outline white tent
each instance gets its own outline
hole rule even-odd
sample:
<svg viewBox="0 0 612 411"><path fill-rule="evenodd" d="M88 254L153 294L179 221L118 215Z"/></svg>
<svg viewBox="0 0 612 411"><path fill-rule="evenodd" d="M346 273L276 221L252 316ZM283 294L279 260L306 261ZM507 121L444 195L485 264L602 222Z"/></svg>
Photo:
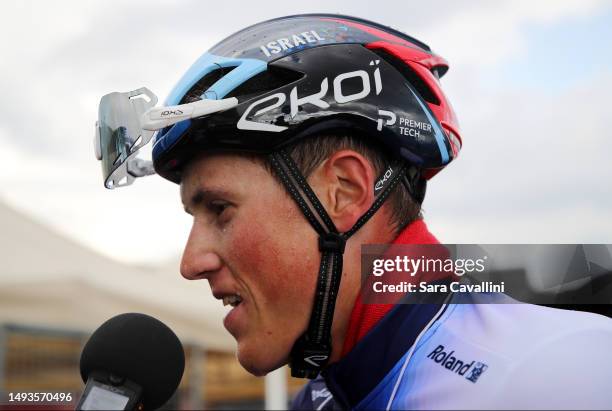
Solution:
<svg viewBox="0 0 612 411"><path fill-rule="evenodd" d="M178 275L178 264L169 272L169 267L149 269L122 264L98 254L38 223L0 202L0 262L0 323L13 323L88 332L92 331L111 316L126 312L141 312L154 316L168 325L185 342L197 344L208 349L232 351L235 345L232 338L222 326L222 319L226 310L222 306L221 302L214 299L206 281L187 281Z"/></svg>

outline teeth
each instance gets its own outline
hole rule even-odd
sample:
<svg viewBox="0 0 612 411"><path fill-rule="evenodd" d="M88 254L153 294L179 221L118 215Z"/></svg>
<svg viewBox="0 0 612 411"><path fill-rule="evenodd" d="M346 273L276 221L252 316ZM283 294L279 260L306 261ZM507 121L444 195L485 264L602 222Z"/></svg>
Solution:
<svg viewBox="0 0 612 411"><path fill-rule="evenodd" d="M223 298L223 306L230 305L233 307L236 307L241 301L242 303L242 299L239 294L235 295L232 295L224 297Z"/></svg>

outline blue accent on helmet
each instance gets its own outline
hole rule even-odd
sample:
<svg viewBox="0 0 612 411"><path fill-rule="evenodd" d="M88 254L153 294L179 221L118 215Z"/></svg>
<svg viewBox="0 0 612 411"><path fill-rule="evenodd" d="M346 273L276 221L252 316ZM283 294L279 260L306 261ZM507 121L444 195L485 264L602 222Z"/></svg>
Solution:
<svg viewBox="0 0 612 411"><path fill-rule="evenodd" d="M251 78L267 69L267 63L261 60L251 59L229 58L205 53L190 67L170 93L165 103L166 106L178 105L188 91L202 78L211 72L219 68L236 67L232 71L222 77L207 89L201 97L203 99L212 99L217 100L223 98L234 89ZM184 120L166 129L161 130L156 136L153 146L153 159L155 159L176 143L181 137L191 124L191 120Z"/></svg>
<svg viewBox="0 0 612 411"><path fill-rule="evenodd" d="M231 58L214 55L209 53L205 53L190 67L170 93L165 104L169 106L179 104L181 100L190 89L203 77L216 69L230 67L236 67L236 68L213 84L207 91L211 91L211 95L216 95L216 99L220 99L224 97L232 90L250 78L266 70L268 64L262 60L252 59ZM209 98L204 93L201 98Z"/></svg>
<svg viewBox="0 0 612 411"><path fill-rule="evenodd" d="M410 90L426 115L429 121L433 128L436 141L441 154L443 164L447 164L449 161L449 154L445 144L445 137L443 132L439 126L438 122L432 115L429 109L424 104L419 96L410 88Z"/></svg>
<svg viewBox="0 0 612 411"><path fill-rule="evenodd" d="M167 150L174 145L174 144L183 134L191 125L191 120L187 119L188 120L181 121L175 124L168 129L164 129L159 131L153 143L152 153L152 157L154 160L156 159Z"/></svg>
<svg viewBox="0 0 612 411"><path fill-rule="evenodd" d="M247 80L267 69L267 63L263 61L254 59L236 59L222 58L225 60L216 62L222 67L230 67L235 66L236 68L221 78L206 90L202 98L213 99L221 99L238 86Z"/></svg>

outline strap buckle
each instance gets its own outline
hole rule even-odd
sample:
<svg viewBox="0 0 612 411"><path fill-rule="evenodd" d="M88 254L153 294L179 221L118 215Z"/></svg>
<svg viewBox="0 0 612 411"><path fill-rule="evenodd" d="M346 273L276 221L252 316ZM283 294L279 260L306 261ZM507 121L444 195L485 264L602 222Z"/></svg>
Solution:
<svg viewBox="0 0 612 411"><path fill-rule="evenodd" d="M342 254L344 253L346 242L346 240L342 234L331 232L319 236L319 250L322 252L336 252Z"/></svg>
<svg viewBox="0 0 612 411"><path fill-rule="evenodd" d="M312 343L304 333L296 342L291 352L290 369L291 367L291 375L296 378L307 378L312 379L316 378L322 369L327 363L331 355L331 342L316 344Z"/></svg>

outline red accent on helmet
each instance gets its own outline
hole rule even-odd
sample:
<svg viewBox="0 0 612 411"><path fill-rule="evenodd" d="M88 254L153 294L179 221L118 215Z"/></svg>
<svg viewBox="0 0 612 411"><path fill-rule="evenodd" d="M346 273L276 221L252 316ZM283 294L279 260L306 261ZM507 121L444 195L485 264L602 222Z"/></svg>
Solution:
<svg viewBox="0 0 612 411"><path fill-rule="evenodd" d="M408 66L423 80L428 87L441 103L437 104L422 100L427 104L447 135L449 141L452 149L453 158L456 158L461 148L462 142L460 130L457 118L453 109L449 101L440 87L439 80L432 70L437 68L445 72L448 68L448 64L446 60L439 56L412 47L408 47L383 41L368 43L366 47L373 50L377 49L381 49L403 61ZM442 169L428 169L424 174L427 179L431 178Z"/></svg>
<svg viewBox="0 0 612 411"><path fill-rule="evenodd" d="M457 157L462 145L462 140L458 121L452 106L440 87L438 75L434 75L434 70L438 70L439 76L445 74L449 67L448 62L440 56L436 55L425 49L420 45L407 39L367 25L342 19L328 19L348 25L369 33L382 40L364 45L369 49L381 49L403 61L408 66L421 78L441 103L437 104L422 100L427 104L442 127L451 146L453 158ZM443 168L426 170L424 175L428 180Z"/></svg>

